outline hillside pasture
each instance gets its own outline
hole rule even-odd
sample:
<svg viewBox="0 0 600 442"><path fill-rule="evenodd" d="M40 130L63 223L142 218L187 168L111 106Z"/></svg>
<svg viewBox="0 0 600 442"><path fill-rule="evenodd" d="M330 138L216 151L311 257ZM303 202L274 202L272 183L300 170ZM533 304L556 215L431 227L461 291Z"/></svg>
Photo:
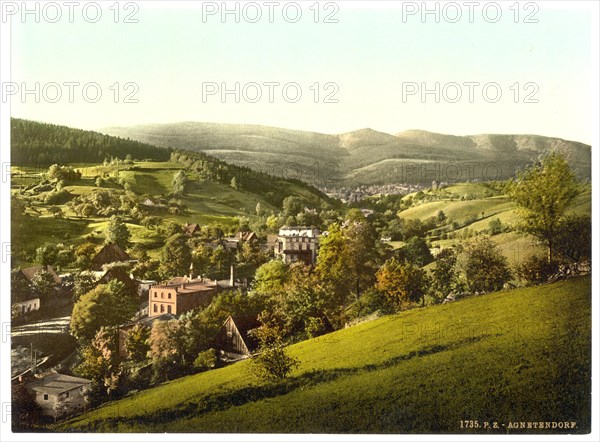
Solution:
<svg viewBox="0 0 600 442"><path fill-rule="evenodd" d="M590 428L591 286L589 276L549 285L496 293L393 315L345 329L288 347L290 354L301 361L300 367L290 379L278 384L267 384L252 376L249 361L176 380L106 405L55 426L56 431L145 432L401 433L573 433L587 433ZM576 428L567 430L511 429L510 423L517 422L563 421L576 422ZM480 428L461 428L461 420L478 420ZM498 428L483 427L484 423L498 422Z"/></svg>

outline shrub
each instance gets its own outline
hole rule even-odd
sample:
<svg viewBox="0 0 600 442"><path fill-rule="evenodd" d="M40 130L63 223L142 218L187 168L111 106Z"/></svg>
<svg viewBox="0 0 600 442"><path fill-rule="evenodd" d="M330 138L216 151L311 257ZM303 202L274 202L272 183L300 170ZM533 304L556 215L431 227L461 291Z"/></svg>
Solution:
<svg viewBox="0 0 600 442"><path fill-rule="evenodd" d="M488 238L484 237L469 245L466 250L467 259L465 265L465 274L469 289L473 292L488 292L500 290L503 286L511 277L506 257L501 254L497 245Z"/></svg>
<svg viewBox="0 0 600 442"><path fill-rule="evenodd" d="M322 318L314 317L309 317L305 322L305 330L308 336L311 338L317 337L326 333L326 324Z"/></svg>
<svg viewBox="0 0 600 442"><path fill-rule="evenodd" d="M263 349L258 355L253 358L253 366L255 374L260 378L267 381L280 381L286 378L291 372L295 368L299 365L299 361L296 359L291 357L287 354L283 345L275 345Z"/></svg>
<svg viewBox="0 0 600 442"><path fill-rule="evenodd" d="M488 230L490 234L491 235L495 235L499 234L503 232L503 226L501 220L498 218L493 218L488 224Z"/></svg>
<svg viewBox="0 0 600 442"><path fill-rule="evenodd" d="M282 337L284 331L273 324L260 326L256 331L257 337L260 344L258 354L252 358L251 368L256 376L260 379L270 382L275 382L283 380L290 374L292 370L298 367L299 361L295 358L289 356L286 352Z"/></svg>
<svg viewBox="0 0 600 442"><path fill-rule="evenodd" d="M44 200L44 203L50 205L60 205L65 203L69 201L72 195L65 189L62 189L58 191L53 191L47 194Z"/></svg>
<svg viewBox="0 0 600 442"><path fill-rule="evenodd" d="M515 272L518 278L532 284L540 284L545 282L554 274L558 271L558 262L554 261L550 262L544 257L540 257L536 255L533 255L528 258L520 265L516 266Z"/></svg>
<svg viewBox="0 0 600 442"><path fill-rule="evenodd" d="M193 366L199 371L206 371L217 367L218 361L217 354L215 349L212 348L205 351L199 353L197 357L194 361Z"/></svg>
<svg viewBox="0 0 600 442"><path fill-rule="evenodd" d="M373 288L369 288L364 292L357 301L353 303L349 310L348 319L355 319L369 315L378 311L384 314L391 313L393 309L384 293Z"/></svg>

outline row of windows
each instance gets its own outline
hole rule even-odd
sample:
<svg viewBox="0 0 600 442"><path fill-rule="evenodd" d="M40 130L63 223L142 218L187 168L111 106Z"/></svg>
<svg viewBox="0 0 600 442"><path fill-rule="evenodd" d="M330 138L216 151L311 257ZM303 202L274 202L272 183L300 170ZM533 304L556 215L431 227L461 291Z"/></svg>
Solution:
<svg viewBox="0 0 600 442"><path fill-rule="evenodd" d="M154 304L153 307L153 311L154 313L158 313L158 304ZM161 304L160 307L160 313L164 313L165 311L165 305ZM172 307L173 306L169 305L167 307L167 313L172 313Z"/></svg>
<svg viewBox="0 0 600 442"><path fill-rule="evenodd" d="M68 391L63 393L59 396L66 398L69 398L70 396L70 392ZM43 398L45 401L49 400L49 396L48 394L44 394ZM84 388L83 386L79 388L79 390L82 394L84 392Z"/></svg>
<svg viewBox="0 0 600 442"><path fill-rule="evenodd" d="M173 293L169 292L166 294L168 295L168 299L172 299L172 294ZM160 295L160 296L163 300L165 298L164 293L165 292L161 292ZM154 292L154 298L158 298L158 292Z"/></svg>
<svg viewBox="0 0 600 442"><path fill-rule="evenodd" d="M308 243L312 242L316 242L316 240L315 238L305 237L288 237L284 239L289 242L302 242L302 243L306 242Z"/></svg>
<svg viewBox="0 0 600 442"><path fill-rule="evenodd" d="M287 244L284 248L280 242L279 248L279 252L282 252L283 250L304 251L312 250L312 248L310 244Z"/></svg>

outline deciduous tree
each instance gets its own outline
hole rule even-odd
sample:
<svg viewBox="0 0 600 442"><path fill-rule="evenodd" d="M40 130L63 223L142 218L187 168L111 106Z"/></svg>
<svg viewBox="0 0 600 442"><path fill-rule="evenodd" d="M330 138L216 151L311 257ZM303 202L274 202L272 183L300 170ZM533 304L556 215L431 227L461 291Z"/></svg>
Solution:
<svg viewBox="0 0 600 442"><path fill-rule="evenodd" d="M519 214L522 220L521 229L537 237L544 242L548 250L547 258L549 262L553 261L554 249L561 222L569 205L580 192L580 188L574 175L565 158L560 154L555 152L544 156L540 162L534 165L520 175L510 188L510 194L519 207Z"/></svg>
<svg viewBox="0 0 600 442"><path fill-rule="evenodd" d="M131 235L124 221L119 217L113 215L110 219L108 227L106 233L105 244L113 243L119 246L124 249L129 248Z"/></svg>
<svg viewBox="0 0 600 442"><path fill-rule="evenodd" d="M507 258L501 253L497 245L487 237L483 237L468 245L465 250L466 258L464 266L465 275L467 284L470 290L475 292L488 292L500 290L507 281L511 278L511 274L509 270Z"/></svg>
<svg viewBox="0 0 600 442"><path fill-rule="evenodd" d="M413 303L422 302L428 286L428 279L424 270L408 262L403 263L393 258L385 263L378 271L376 275L377 279L376 288L387 296L390 302L398 309L402 309Z"/></svg>
<svg viewBox="0 0 600 442"><path fill-rule="evenodd" d="M116 280L112 280L107 284L101 284L81 297L75 304L71 318L71 333L79 340L83 342L88 342L92 340L98 330L103 327L120 325L130 319L137 309L137 300L132 296L127 294L125 288L124 284Z"/></svg>

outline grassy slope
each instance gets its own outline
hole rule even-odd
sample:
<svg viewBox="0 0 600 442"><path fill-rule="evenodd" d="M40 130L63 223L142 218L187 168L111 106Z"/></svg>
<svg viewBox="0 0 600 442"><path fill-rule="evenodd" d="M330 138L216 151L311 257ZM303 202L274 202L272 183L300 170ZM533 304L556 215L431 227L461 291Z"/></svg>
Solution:
<svg viewBox="0 0 600 442"><path fill-rule="evenodd" d="M514 207L508 197L492 197L494 198L472 200L470 201L447 201L447 200L431 202L412 207L400 213L400 218L411 219L419 219L423 220L437 215L438 211L442 210L451 221L464 222L471 216L481 216L482 211L487 215L495 214L506 211Z"/></svg>
<svg viewBox="0 0 600 442"><path fill-rule="evenodd" d="M275 211L280 209L268 203L262 194L249 192L243 189L236 190L227 185L211 182L198 183L196 175L188 173L189 181L187 194L179 199L188 207L188 213L177 215L162 213L163 222L174 221L179 223L194 222L204 225L213 222L232 226L237 224L236 216L254 216L257 203L261 204L262 210ZM34 205L40 213L28 212L32 217L27 226L27 247L33 250L48 242L61 242L68 245L81 243L86 235L92 234L101 239L108 222L106 218L79 219L66 204L60 206L68 219L56 219L45 211L49 206L39 202ZM173 176L182 166L176 163L162 162L139 162L135 164L138 170L120 171L120 177L130 184L132 191L139 195L160 196L169 193L172 187ZM86 164L81 167L83 178L73 183L67 183L65 189L75 196L89 194L98 190L92 177L99 173L101 164ZM318 196L306 188L295 183L282 180L278 189L289 195L300 195L319 205ZM153 232L137 225L129 224L133 242L153 243ZM33 178L20 176L14 173L12 183L14 190L20 185L31 184ZM13 169L13 173L19 171L34 174L38 171L21 167ZM110 183L106 183L104 188L117 188ZM18 263L25 266L33 263Z"/></svg>
<svg viewBox="0 0 600 442"><path fill-rule="evenodd" d="M497 293L449 304L411 311L370 322L291 346L290 354L302 360L300 368L286 383L279 386L266 386L249 375L247 362L177 380L104 406L55 427L59 431L210 432L452 432L461 433L475 430L460 430L461 419L494 420L500 423L499 433L511 432L501 425L513 421L577 421L578 427L568 432L585 432L589 427L590 411L591 280L585 277L552 285Z"/></svg>
<svg viewBox="0 0 600 442"><path fill-rule="evenodd" d="M443 210L450 222L454 221L463 223L473 217L480 219L456 231L458 234L468 228L472 231L479 232L488 230L490 221L497 218L505 225L516 225L519 220L515 204L507 197L481 183L460 183L448 187L444 190L450 195L457 196L470 194L478 198L470 201L450 200L433 201L412 207L399 213L399 217L406 219L418 219L422 221L437 215L438 211ZM543 254L546 249L533 237L512 231L496 235L491 237L500 247L501 252L508 258L510 264L517 264L532 254ZM591 214L591 191L588 185L572 203L566 212L579 215ZM446 246L465 242L465 240L453 239L433 241L434 245ZM485 197L491 193L493 196ZM395 248L400 245L393 244ZM417 192L411 194L413 197Z"/></svg>

